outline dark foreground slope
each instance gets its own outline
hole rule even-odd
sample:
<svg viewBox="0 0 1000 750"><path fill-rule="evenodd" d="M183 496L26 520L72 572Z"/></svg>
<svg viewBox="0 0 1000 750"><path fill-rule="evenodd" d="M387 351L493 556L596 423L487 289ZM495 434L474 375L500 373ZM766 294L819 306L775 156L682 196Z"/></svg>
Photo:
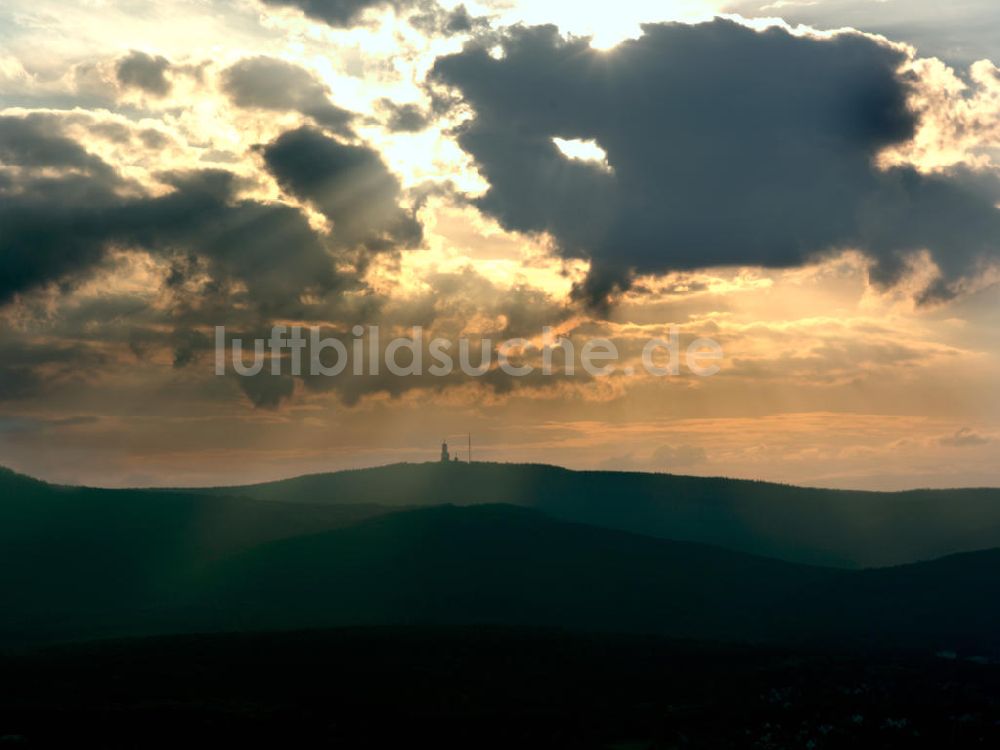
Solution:
<svg viewBox="0 0 1000 750"><path fill-rule="evenodd" d="M734 639L769 637L776 617L792 598L848 574L842 571L788 563L694 543L674 542L606 529L557 521L530 510L504 504L469 507L445 506L394 513L334 531L264 545L215 567L204 601L220 611L213 629L274 628L382 623L495 623Z"/></svg>
<svg viewBox="0 0 1000 750"><path fill-rule="evenodd" d="M798 562L849 567L881 566L915 562L959 552L1000 546L1000 489L924 490L890 493L814 489L752 481L622 472L577 472L545 465L412 463L308 476L271 483L198 491L239 495L277 501L338 504L371 503L390 506L493 503L515 504L538 509L558 518L672 539L701 542Z"/></svg>
<svg viewBox="0 0 1000 750"><path fill-rule="evenodd" d="M801 598L787 602L784 615L792 625L788 632L809 633L811 638L840 643L861 641L881 645L935 645L940 649L982 648L1000 656L1000 548L950 556L929 562L855 572L843 577L832 577L820 586L803 590Z"/></svg>
<svg viewBox="0 0 1000 750"><path fill-rule="evenodd" d="M227 630L251 631L351 625L480 624L539 626L790 644L906 645L925 650L971 648L988 655L1000 651L1000 552L994 550L886 569L853 572L791 563L702 544L667 540L556 519L532 509L508 505L439 506L394 512L359 521L372 507L322 507L176 493L64 490L9 476L7 486L18 491L0 502L0 646L62 639Z"/></svg>
<svg viewBox="0 0 1000 750"><path fill-rule="evenodd" d="M0 658L0 735L13 747L38 748L316 747L557 748L712 748L815 748L987 748L1000 744L1000 666L902 653L847 653L756 648L633 637L487 628L437 629L399 628L246 635L190 636L88 644Z"/></svg>
<svg viewBox="0 0 1000 750"><path fill-rule="evenodd" d="M668 541L550 519L534 511L499 505L468 507L446 506L391 514L323 534L289 539L260 547L216 566L204 600L218 609L212 629L272 629L358 624L495 623L761 642L885 647L901 645L928 650L967 648L1000 655L1000 549L960 555L929 562L877 570L847 571L794 564L699 544Z"/></svg>
<svg viewBox="0 0 1000 750"><path fill-rule="evenodd" d="M293 506L245 498L208 496L165 491L113 490L53 486L0 468L0 643L18 637L72 636L90 632L98 636L113 633L121 618L119 613L145 607L188 585L192 574L225 557L277 539L335 528L382 512L372 505L330 506Z"/></svg>

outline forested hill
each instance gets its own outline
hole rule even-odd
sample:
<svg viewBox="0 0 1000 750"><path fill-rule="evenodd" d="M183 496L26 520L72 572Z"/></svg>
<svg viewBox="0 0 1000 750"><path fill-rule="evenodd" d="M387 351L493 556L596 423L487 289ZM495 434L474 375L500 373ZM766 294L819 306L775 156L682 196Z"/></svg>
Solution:
<svg viewBox="0 0 1000 750"><path fill-rule="evenodd" d="M573 471L553 466L491 463L402 464L308 476L255 485L197 490L202 493L236 495L282 502L343 505L370 503L384 506L413 507L449 503L462 504L503 503L535 508L557 518L672 539L707 543L797 562L846 567L884 566L926 560L954 553L1000 546L1000 489L918 490L888 493L808 488L754 481L659 474L598 471Z"/></svg>

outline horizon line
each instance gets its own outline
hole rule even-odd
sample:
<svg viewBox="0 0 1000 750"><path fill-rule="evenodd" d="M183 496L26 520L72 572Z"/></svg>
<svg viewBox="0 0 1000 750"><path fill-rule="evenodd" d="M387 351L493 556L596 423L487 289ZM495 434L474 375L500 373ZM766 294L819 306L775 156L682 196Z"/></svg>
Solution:
<svg viewBox="0 0 1000 750"><path fill-rule="evenodd" d="M558 470L577 474L588 473L640 475L644 476L711 481L741 482L773 485L783 487L843 493L858 493L890 495L918 492L943 492L1000 490L998 486L985 485L937 487L920 486L893 490L833 487L802 484L777 480L716 475L681 474L668 471L655 471L635 469L578 469L551 463L503 461L459 461L443 464L438 460L421 461L399 461L380 464L302 473L271 479L231 484L179 485L142 485L108 486L82 483L78 484L55 482L0 464L0 471L4 471L55 487L105 490L112 491L177 491L190 493L226 489L249 488L310 478L358 472L368 472L406 466L415 467L436 466L448 471L470 471L476 466L530 467Z"/></svg>

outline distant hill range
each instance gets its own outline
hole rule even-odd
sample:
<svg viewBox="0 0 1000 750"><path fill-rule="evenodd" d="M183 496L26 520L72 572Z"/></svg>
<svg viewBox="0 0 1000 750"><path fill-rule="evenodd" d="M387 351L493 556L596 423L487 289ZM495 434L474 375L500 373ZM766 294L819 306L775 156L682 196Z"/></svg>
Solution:
<svg viewBox="0 0 1000 750"><path fill-rule="evenodd" d="M633 532L668 539L701 542L796 562L852 568L893 565L931 559L958 552L1000 547L1000 489L917 490L902 492L871 492L807 488L766 482L631 472L573 471L553 466L488 463L427 463L395 465L307 476L255 485L195 490L200 493L253 498L259 500L345 506L364 503L397 508L436 505L512 504L539 510L555 518Z"/></svg>
<svg viewBox="0 0 1000 750"><path fill-rule="evenodd" d="M569 472L551 467L488 465L400 466L303 478L265 485L193 491L113 490L57 487L5 471L0 477L0 644L135 634L268 630L347 625L482 624L524 625L732 640L910 645L933 649L1000 650L1000 550L955 554L939 560L861 571L819 566L776 557L857 562L850 549L872 551L879 539L912 557L928 549L957 552L977 543L974 519L995 530L1000 501L995 490L933 491L892 495L811 490L758 483L635 474ZM892 520L896 517L909 533L892 543ZM920 526L905 513L908 507L928 525ZM769 548L771 557L746 552ZM852 544L852 528L863 538Z"/></svg>

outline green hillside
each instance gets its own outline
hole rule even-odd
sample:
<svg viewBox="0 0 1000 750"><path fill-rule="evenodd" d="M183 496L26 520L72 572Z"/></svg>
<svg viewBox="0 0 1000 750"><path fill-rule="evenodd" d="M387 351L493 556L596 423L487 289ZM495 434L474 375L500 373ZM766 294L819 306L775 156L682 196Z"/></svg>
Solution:
<svg viewBox="0 0 1000 750"><path fill-rule="evenodd" d="M338 530L266 544L216 566L206 599L218 608L220 618L212 628L230 629L248 626L274 628L360 624L455 623L495 623L657 633L715 638L744 638L764 635L771 614L800 592L846 574L837 570L788 563L698 544L661 540L634 534L554 520L534 511L503 504L471 507L443 506L390 514Z"/></svg>
<svg viewBox="0 0 1000 750"><path fill-rule="evenodd" d="M383 511L374 505L328 506L296 506L238 497L205 496L170 491L114 490L54 486L0 468L0 638L77 632L84 624L94 622L95 632L114 632L124 613L151 606L187 585L192 574L218 559L272 540L334 528Z"/></svg>
<svg viewBox="0 0 1000 750"><path fill-rule="evenodd" d="M995 656L1000 655L1000 548L954 555L928 562L854 572L845 577L831 578L818 586L802 590L785 604L782 615L786 640L801 636L822 641L852 642L863 641L879 646L932 646L941 650L985 649Z"/></svg>
<svg viewBox="0 0 1000 750"><path fill-rule="evenodd" d="M541 510L553 517L671 539L708 543L791 561L847 567L885 566L935 558L957 552L1000 546L1000 489L919 490L889 493L818 489L752 481L642 473L577 471L542 465L429 463L392 465L371 469L313 475L263 484L200 491L278 501L334 504L373 503L389 506L496 503L515 504Z"/></svg>
<svg viewBox="0 0 1000 750"><path fill-rule="evenodd" d="M466 467L429 465L314 477L257 488L207 492L56 487L8 472L0 474L0 646L79 638L207 631L252 631L350 625L494 624L786 643L794 642L907 644L919 648L1000 649L1000 550L953 555L934 561L859 572L790 562L715 545L665 539L609 527L649 523L651 532L694 531L724 539L791 540L804 506L817 510L823 493L751 483L627 474L582 474L543 467ZM433 503L432 497L461 495L461 480L493 478L467 505ZM910 503L918 509L948 495L877 496L884 519L893 503ZM485 502L518 486L535 507ZM322 496L317 487L345 480L358 495ZM290 487L318 502L274 502L283 487ZM656 500L655 491L688 485L691 493ZM863 502L851 493L831 493L827 501ZM571 513L605 520L604 524L566 521ZM734 529L772 532L772 536L734 535ZM419 492L402 480L428 480ZM935 546L955 539L945 527ZM987 504L989 491L965 493ZM748 507L770 516L747 520ZM356 502L367 483L371 502ZM779 523L783 507L792 520L784 526Z"/></svg>

